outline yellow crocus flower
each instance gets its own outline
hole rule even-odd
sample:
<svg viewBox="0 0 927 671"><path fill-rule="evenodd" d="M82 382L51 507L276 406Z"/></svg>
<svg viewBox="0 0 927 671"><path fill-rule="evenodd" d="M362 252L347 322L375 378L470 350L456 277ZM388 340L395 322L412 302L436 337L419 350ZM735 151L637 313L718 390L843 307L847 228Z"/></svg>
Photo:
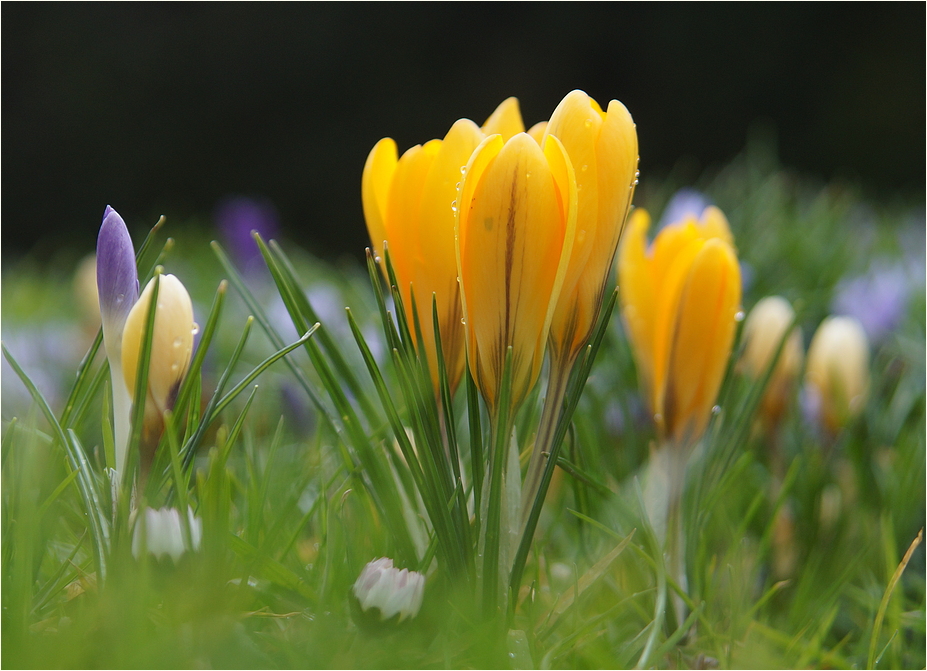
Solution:
<svg viewBox="0 0 927 671"><path fill-rule="evenodd" d="M787 333L795 320L795 313L788 301L780 296L768 296L759 301L750 312L744 324L743 335L744 348L740 363L742 370L755 380L765 375L783 339L787 337L775 366L771 374L758 410L768 426L774 426L782 416L803 362L804 354L800 329L796 327Z"/></svg>
<svg viewBox="0 0 927 671"><path fill-rule="evenodd" d="M637 210L632 214L619 251L619 282L622 311L644 389L662 440L669 439L682 447L699 439L707 425L730 355L741 296L740 271L726 219L718 208L708 207L698 222L693 218L669 225L659 233L649 249L645 242L650 220L645 210Z"/></svg>
<svg viewBox="0 0 927 671"><path fill-rule="evenodd" d="M527 133L520 133L505 141L501 135L490 136L477 148L468 162L459 192L457 212L457 258L466 331L469 366L478 387L493 413L497 408L507 348L513 348L511 408L518 407L538 378L550 324L572 248L576 221L576 179L566 151L558 138L549 135L542 148Z"/></svg>
<svg viewBox="0 0 927 671"><path fill-rule="evenodd" d="M145 414L146 428L158 421L165 411L171 409L181 382L191 362L194 337L197 327L194 321L191 299L182 283L173 275L155 275L148 284L127 317L122 340L122 366L126 386L130 395L134 397L138 363L144 330L155 282L159 282L159 287L154 321L147 381L148 387Z"/></svg>
<svg viewBox="0 0 927 671"><path fill-rule="evenodd" d="M385 138L376 144L367 159L362 178L362 197L365 217L376 255L382 257L384 240L388 245L391 261L399 283L410 327L413 323L412 305L417 310L434 389L438 388L438 372L432 313L432 295L436 301L443 353L451 390L455 389L463 372L464 360L464 339L454 243L454 203L463 168L474 150L486 137L484 130L492 133L513 134L523 130L517 99L509 98L500 105L481 128L468 119L461 119L454 124L443 140L434 140L410 148L398 159L396 144L391 138Z"/></svg>
<svg viewBox="0 0 927 671"><path fill-rule="evenodd" d="M554 365L563 360L568 367L588 340L600 310L605 286L629 209L637 179L638 149L635 125L626 108L616 100L611 100L605 113L596 101L583 92L576 90L568 94L553 112L545 133L556 136L563 144L574 168L578 191L576 235L563 287L551 325L550 340Z"/></svg>
<svg viewBox="0 0 927 671"><path fill-rule="evenodd" d="M822 426L831 434L835 434L852 418L860 413L865 404L869 386L869 344L864 329L855 318L847 316L832 316L824 320L818 328L809 346L805 376L806 392Z"/></svg>

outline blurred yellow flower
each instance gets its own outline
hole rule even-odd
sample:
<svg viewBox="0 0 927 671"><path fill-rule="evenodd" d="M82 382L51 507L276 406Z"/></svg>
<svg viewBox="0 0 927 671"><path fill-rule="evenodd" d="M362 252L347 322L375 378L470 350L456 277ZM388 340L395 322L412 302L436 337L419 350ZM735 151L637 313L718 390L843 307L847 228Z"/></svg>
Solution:
<svg viewBox="0 0 927 671"><path fill-rule="evenodd" d="M576 219L576 178L564 147L556 137L549 134L542 147L527 133L519 133L506 141L497 134L486 139L471 156L459 191L457 213L457 257L470 368L478 388L494 412L497 408L507 349L512 346L512 408L523 400L539 376L550 324L572 249Z"/></svg>
<svg viewBox="0 0 927 671"><path fill-rule="evenodd" d="M524 130L516 98L509 98L500 105L481 128L467 118L457 121L444 138L410 148L398 160L396 144L390 137L379 141L369 154L362 177L362 198L365 217L375 253L382 258L384 240L387 244L411 327L414 323L412 309L415 305L434 387L438 388L438 373L432 311L432 295L436 301L443 353L452 392L456 387L464 368L464 335L457 277L454 236L455 213L453 208L463 168L473 152L488 134L501 133L505 138Z"/></svg>
<svg viewBox="0 0 927 671"><path fill-rule="evenodd" d="M805 376L806 389L813 413L828 432L836 433L852 418L860 413L867 398L869 383L869 344L864 330L856 318L845 316L830 316L823 321L812 339L808 352Z"/></svg>
<svg viewBox="0 0 927 671"><path fill-rule="evenodd" d="M755 380L762 378L766 373L783 339L795 320L795 313L788 301L780 296L768 296L759 301L750 312L744 324L743 335L744 348L740 364L742 371ZM784 411L803 363L804 354L800 327L795 326L788 335L775 367L771 374L759 407L760 415L769 426L776 424Z"/></svg>
<svg viewBox="0 0 927 671"><path fill-rule="evenodd" d="M194 321L191 299L182 283L173 275L155 275L147 285L127 317L122 342L122 364L125 381L129 394L134 397L138 364L143 334L150 304L154 283L159 281L159 286L153 331L147 382L148 388L148 398L146 402L146 424L153 418L158 418L167 410L172 408L180 383L191 361L194 336L197 327Z"/></svg>
<svg viewBox="0 0 927 671"><path fill-rule="evenodd" d="M641 379L661 440L669 439L679 445L691 444L701 436L708 422L730 355L741 296L740 272L727 221L719 209L709 206L698 221L692 218L666 226L648 248L645 240L650 221L646 211L637 210L632 214L619 251L619 293L623 315Z"/></svg>
<svg viewBox="0 0 927 671"><path fill-rule="evenodd" d="M562 289L552 321L550 335L553 360L571 363L587 341L598 316L605 287L628 212L637 178L638 152L636 128L626 108L616 100L612 100L604 113L596 101L582 91L574 90L566 96L554 111L546 128L546 134L555 136L563 143L573 167L577 184L577 213L576 234Z"/></svg>

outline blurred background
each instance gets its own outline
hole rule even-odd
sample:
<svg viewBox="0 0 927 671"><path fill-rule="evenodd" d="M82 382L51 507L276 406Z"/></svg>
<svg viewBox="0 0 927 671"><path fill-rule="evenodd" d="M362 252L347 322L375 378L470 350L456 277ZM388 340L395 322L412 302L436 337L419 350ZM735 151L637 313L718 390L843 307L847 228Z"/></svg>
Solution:
<svg viewBox="0 0 927 671"><path fill-rule="evenodd" d="M77 4L7 3L2 9L3 143L3 259L29 255L41 264L67 248L77 257L92 250L105 205L114 205L138 236L164 214L174 226L211 227L232 196L248 196L263 204L286 238L326 258L359 257L367 241L359 195L362 166L372 145L383 136L395 137L400 149L443 135L458 117L482 122L506 96L518 96L527 126L547 117L565 93L579 87L603 103L614 97L624 102L639 125L642 180L671 178L682 185L739 154L755 132L770 138L783 165L809 177L845 182L873 199L923 201L925 177L925 5L921 3L840 4L491 4L211 4Z"/></svg>

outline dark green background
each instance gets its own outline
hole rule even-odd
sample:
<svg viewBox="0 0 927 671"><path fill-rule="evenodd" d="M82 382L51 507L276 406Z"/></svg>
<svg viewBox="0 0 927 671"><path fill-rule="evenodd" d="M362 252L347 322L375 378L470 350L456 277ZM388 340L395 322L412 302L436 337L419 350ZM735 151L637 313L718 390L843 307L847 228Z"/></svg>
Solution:
<svg viewBox="0 0 927 671"><path fill-rule="evenodd" d="M542 4L339 4L68 4L4 3L2 8L3 256L31 251L41 260L63 245L90 252L105 204L112 204L137 232L164 213L176 226L197 218L207 222L218 199L234 193L268 198L277 206L286 237L325 255L358 254L366 243L359 195L361 170L368 151L381 136L394 136L401 149L443 134L462 115L480 122L508 95L519 96L527 125L547 117L566 92L580 87L603 103L615 97L627 104L639 127L642 179L664 176L682 160L694 178L705 167L727 161L742 149L756 123L775 129L781 162L806 174L845 180L880 198L899 193L920 198L925 180L925 4Z"/></svg>

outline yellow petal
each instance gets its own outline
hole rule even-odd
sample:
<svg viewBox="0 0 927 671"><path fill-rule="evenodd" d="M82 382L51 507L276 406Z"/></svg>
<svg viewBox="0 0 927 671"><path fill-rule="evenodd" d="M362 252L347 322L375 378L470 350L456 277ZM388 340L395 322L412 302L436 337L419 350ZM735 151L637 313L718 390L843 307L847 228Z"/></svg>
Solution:
<svg viewBox="0 0 927 671"><path fill-rule="evenodd" d="M399 160L390 185L385 223L389 256L397 276L404 299L410 309L410 283L414 280L417 261L421 257L420 242L422 196L426 180L441 145L441 140L433 140L423 145L417 145L407 150Z"/></svg>
<svg viewBox="0 0 927 671"><path fill-rule="evenodd" d="M665 416L668 432L679 444L701 436L710 418L731 352L740 302L741 287L739 267L736 256L728 243L717 238L706 241L692 262L680 301L673 336L665 402Z"/></svg>
<svg viewBox="0 0 927 671"><path fill-rule="evenodd" d="M517 98L511 97L501 103L482 126L483 133L487 136L498 134L502 135L503 140L507 141L515 135L525 130Z"/></svg>
<svg viewBox="0 0 927 671"><path fill-rule="evenodd" d="M503 145L501 138L490 137L477 148L467 167L458 208L458 255L470 364L481 392L491 407L497 399L507 348L513 347L513 405L521 402L535 382L541 366L554 293L565 269L564 250L568 229L575 227L575 206L570 200L570 163L556 140L542 151L528 134L518 134Z"/></svg>
<svg viewBox="0 0 927 671"><path fill-rule="evenodd" d="M723 240L733 247L734 243L727 219L721 210L714 206L709 206L704 210L700 219L700 223L703 237L708 238L719 238Z"/></svg>
<svg viewBox="0 0 927 671"><path fill-rule="evenodd" d="M529 129L527 131L528 135L532 137L540 145L542 145L543 139L547 129L548 123L547 121L542 121L535 124Z"/></svg>
<svg viewBox="0 0 927 671"><path fill-rule="evenodd" d="M386 238L385 217L389 189L397 163L397 151L395 142L390 138L384 138L377 143L369 154L364 167L362 178L362 199L364 215L374 251L377 256L383 256L383 242Z"/></svg>
<svg viewBox="0 0 927 671"><path fill-rule="evenodd" d="M159 281L159 290L153 332L148 377L149 398L153 401L158 412L162 413L172 405L179 385L190 363L192 355L194 328L192 304L189 295L181 282L174 275L158 275L150 281L127 317L122 344L122 360L124 379L130 395L134 396L137 371L143 332L149 309L154 282Z"/></svg>
<svg viewBox="0 0 927 671"><path fill-rule="evenodd" d="M605 286L628 211L636 182L637 164L637 139L633 121L624 106L615 100L610 103L608 115L604 114L596 101L580 91L573 91L565 97L552 116L546 132L562 140L575 170L578 193L577 232L564 287L551 330L551 340L556 357L572 360L588 339L600 309Z"/></svg>
<svg viewBox="0 0 927 671"><path fill-rule="evenodd" d="M433 160L423 185L418 230L418 253L415 263L414 289L419 318L433 383L437 389L438 381L437 356L435 348L432 313L432 295L434 294L438 312L444 357L451 390L455 389L463 371L465 343L457 278L457 269L454 233L457 190L462 178L462 170L473 151L483 140L482 131L471 121L464 119L455 123L445 137Z"/></svg>
<svg viewBox="0 0 927 671"><path fill-rule="evenodd" d="M651 280L650 260L647 255L647 241L646 236L650 223L649 213L641 208L636 208L631 215L619 249L618 271L619 285L619 298L623 320L636 362L639 377L652 411L655 386L654 370L655 316L656 301L653 284Z"/></svg>

